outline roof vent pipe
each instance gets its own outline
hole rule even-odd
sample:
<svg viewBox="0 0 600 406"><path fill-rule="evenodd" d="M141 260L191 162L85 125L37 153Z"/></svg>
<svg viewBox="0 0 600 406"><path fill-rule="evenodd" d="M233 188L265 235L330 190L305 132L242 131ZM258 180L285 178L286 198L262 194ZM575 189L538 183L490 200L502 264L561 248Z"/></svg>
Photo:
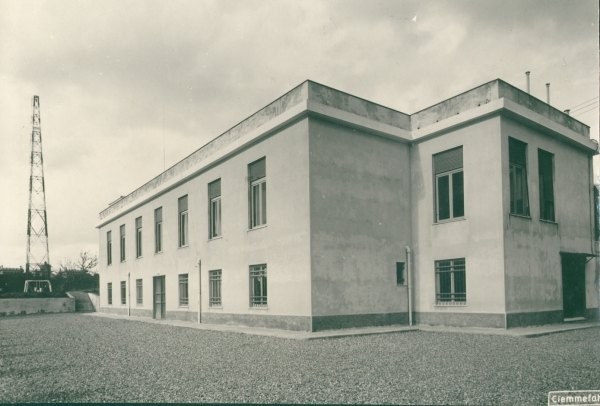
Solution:
<svg viewBox="0 0 600 406"><path fill-rule="evenodd" d="M526 76L526 81L527 89L527 93L530 94L530 71L527 71L525 72Z"/></svg>
<svg viewBox="0 0 600 406"><path fill-rule="evenodd" d="M570 109L566 109L565 111L564 109L564 113L568 115L570 115Z"/></svg>
<svg viewBox="0 0 600 406"><path fill-rule="evenodd" d="M550 104L550 83L546 83L547 102L547 104Z"/></svg>

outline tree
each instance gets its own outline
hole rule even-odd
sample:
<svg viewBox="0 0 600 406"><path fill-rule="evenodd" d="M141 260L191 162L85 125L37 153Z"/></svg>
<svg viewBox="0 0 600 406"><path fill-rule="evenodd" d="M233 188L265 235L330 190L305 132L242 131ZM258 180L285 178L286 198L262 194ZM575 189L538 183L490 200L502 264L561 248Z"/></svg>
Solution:
<svg viewBox="0 0 600 406"><path fill-rule="evenodd" d="M75 260L65 260L59 265L60 271L78 271L91 274L95 274L98 261L97 256L87 251L81 251L78 258Z"/></svg>

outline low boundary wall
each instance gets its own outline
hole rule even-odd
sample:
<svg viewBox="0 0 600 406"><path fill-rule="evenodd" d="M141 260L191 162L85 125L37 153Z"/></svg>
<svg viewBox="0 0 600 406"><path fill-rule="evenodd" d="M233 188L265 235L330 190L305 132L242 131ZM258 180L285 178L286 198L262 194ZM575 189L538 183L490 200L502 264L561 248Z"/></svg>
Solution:
<svg viewBox="0 0 600 406"><path fill-rule="evenodd" d="M58 313L75 312L75 299L69 298L20 298L16 299L0 299L0 317L25 315L30 314L53 313Z"/></svg>

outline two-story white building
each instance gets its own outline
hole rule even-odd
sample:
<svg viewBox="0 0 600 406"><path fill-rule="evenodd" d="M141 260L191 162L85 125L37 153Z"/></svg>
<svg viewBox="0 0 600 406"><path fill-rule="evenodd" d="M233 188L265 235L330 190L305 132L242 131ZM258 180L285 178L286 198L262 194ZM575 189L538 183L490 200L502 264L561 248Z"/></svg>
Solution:
<svg viewBox="0 0 600 406"><path fill-rule="evenodd" d="M360 326L413 323L507 327L557 322L573 318L598 319L599 289L595 262L592 158L598 146L589 139L589 128L577 120L501 80L494 80L416 113L408 115L310 81L306 81L99 213L101 311L150 317L180 319L206 323L230 323L307 331Z"/></svg>

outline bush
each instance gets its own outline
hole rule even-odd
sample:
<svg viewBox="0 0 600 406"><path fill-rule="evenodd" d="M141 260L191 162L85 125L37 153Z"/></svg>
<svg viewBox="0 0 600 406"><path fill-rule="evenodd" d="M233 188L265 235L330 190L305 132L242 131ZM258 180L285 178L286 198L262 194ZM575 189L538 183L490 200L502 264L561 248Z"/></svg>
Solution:
<svg viewBox="0 0 600 406"><path fill-rule="evenodd" d="M55 274L52 274L48 277L47 273L41 272L13 272L0 275L0 296L9 293L23 293L25 282L27 280L50 280L53 292L63 293L69 291L84 291L97 293L99 290L99 275L77 270L62 270Z"/></svg>
<svg viewBox="0 0 600 406"><path fill-rule="evenodd" d="M66 293L54 291L52 292L35 293L15 292L0 292L0 299L10 299L31 298L60 298L67 297Z"/></svg>

